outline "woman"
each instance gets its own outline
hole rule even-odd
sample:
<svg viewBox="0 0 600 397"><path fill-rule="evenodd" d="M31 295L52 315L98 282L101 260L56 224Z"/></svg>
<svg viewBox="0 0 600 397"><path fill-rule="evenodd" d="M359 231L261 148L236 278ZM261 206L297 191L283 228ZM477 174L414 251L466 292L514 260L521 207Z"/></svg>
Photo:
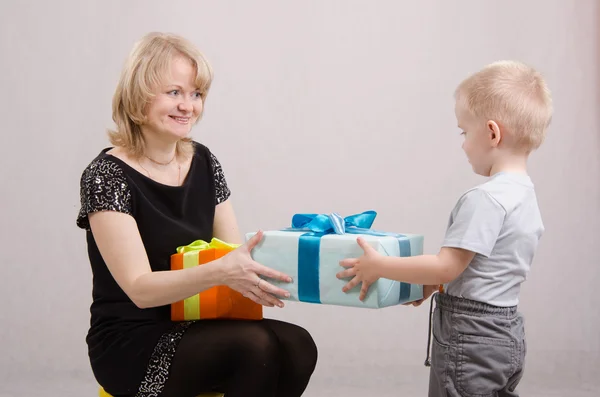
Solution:
<svg viewBox="0 0 600 397"><path fill-rule="evenodd" d="M220 391L231 397L301 396L315 368L318 351L309 333L298 326L273 320L251 321L218 320L174 323L170 321L170 304L217 285L226 285L262 305L284 307L280 299L287 292L261 279L259 275L289 282L289 277L254 262L249 253L262 237L261 233L228 255L209 264L179 271L170 271L170 256L177 247L199 239L208 241L213 237L233 243L241 241L225 178L220 163L207 147L192 141L188 136L192 126L200 119L212 78L211 68L200 52L186 40L174 35L151 33L136 44L125 66L113 99L113 117L117 128L109 134L113 147L104 149L84 170L81 180L81 208L76 224L87 231L88 252L93 274L93 302L91 308L91 325L87 338L92 369L98 382L113 396L164 397L193 397L203 392Z"/></svg>

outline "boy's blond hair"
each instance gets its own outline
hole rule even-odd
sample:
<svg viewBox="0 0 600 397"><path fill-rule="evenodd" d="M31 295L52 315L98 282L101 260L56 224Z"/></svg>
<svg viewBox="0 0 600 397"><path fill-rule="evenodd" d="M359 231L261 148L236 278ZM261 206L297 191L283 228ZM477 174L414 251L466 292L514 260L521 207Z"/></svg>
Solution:
<svg viewBox="0 0 600 397"><path fill-rule="evenodd" d="M540 73L531 67L517 61L499 61L488 65L478 72L465 79L457 88L455 92L455 98L463 104L475 117L486 120L493 120L508 133L504 138L508 140L511 146L530 152L540 147L545 138L546 132L552 118L553 109L551 93Z"/></svg>
<svg viewBox="0 0 600 397"><path fill-rule="evenodd" d="M113 145L122 147L133 157L138 158L143 155L144 143L140 127L145 123L147 105L151 102L159 85L163 83L162 79L170 72L171 61L178 56L182 56L190 60L196 71L195 82L201 93L202 102L204 103L213 79L213 72L210 65L203 55L192 43L180 36L166 33L153 32L146 35L136 43L131 51L123 69L113 97L112 110L112 116L117 128L108 132L110 141ZM191 138L184 138L177 142L177 154L190 155L193 150Z"/></svg>

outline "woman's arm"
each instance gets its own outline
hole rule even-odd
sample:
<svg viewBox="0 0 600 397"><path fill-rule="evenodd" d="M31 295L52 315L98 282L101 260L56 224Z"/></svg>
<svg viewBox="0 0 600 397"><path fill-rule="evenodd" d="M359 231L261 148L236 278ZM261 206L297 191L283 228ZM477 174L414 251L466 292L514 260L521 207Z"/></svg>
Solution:
<svg viewBox="0 0 600 397"><path fill-rule="evenodd" d="M227 285L257 303L268 306L283 306L282 302L273 295L290 296L286 291L260 279L258 274L285 282L291 282L289 276L263 266L252 260L250 252L263 236L259 233L245 244L227 255L204 265L176 271L152 271L149 261L134 218L127 214L114 211L101 211L89 214L90 227L99 250L110 272L118 284L133 302L140 308L146 308L167 305L181 300L218 285Z"/></svg>
<svg viewBox="0 0 600 397"><path fill-rule="evenodd" d="M114 211L102 211L89 214L89 223L98 248L110 272L118 284L134 303L141 308L155 307L173 303L220 284L224 277L223 268L212 263L178 271L169 271L155 272L151 270L150 264L134 218L126 214Z"/></svg>
<svg viewBox="0 0 600 397"><path fill-rule="evenodd" d="M216 204L213 228L213 236L223 241L234 244L242 244L243 240L240 234L234 210L230 199L227 200L217 205Z"/></svg>

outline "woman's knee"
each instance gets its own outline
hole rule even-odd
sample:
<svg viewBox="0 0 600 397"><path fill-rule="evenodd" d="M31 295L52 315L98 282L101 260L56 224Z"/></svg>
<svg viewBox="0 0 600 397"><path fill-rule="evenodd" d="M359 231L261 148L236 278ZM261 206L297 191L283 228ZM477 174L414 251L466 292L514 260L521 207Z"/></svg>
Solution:
<svg viewBox="0 0 600 397"><path fill-rule="evenodd" d="M245 358L245 362L257 365L283 364L282 368L294 372L297 377L306 378L311 376L316 366L318 357L318 350L314 339L307 330L299 326L275 320L266 320L261 322L247 323L247 328L239 331L240 338L238 347L241 356Z"/></svg>
<svg viewBox="0 0 600 397"><path fill-rule="evenodd" d="M237 347L240 353L240 356L244 357L244 362L249 362L262 365L278 362L280 355L280 347L278 338L268 327L264 327L259 323L249 323L247 329L240 330L240 337L237 343Z"/></svg>
<svg viewBox="0 0 600 397"><path fill-rule="evenodd" d="M309 332L303 328L295 325L279 322L271 322L270 326L277 335L281 345L281 367L278 390L278 396L293 397L301 396L306 388L315 369L317 362L318 353L316 344Z"/></svg>
<svg viewBox="0 0 600 397"><path fill-rule="evenodd" d="M268 324L276 335L281 345L281 349L285 354L285 359L294 363L289 363L288 368L293 368L295 372L302 374L310 375L315 369L318 357L318 350L315 342L312 336L307 330L300 326L275 320L271 320Z"/></svg>
<svg viewBox="0 0 600 397"><path fill-rule="evenodd" d="M318 357L318 349L312 335L304 328L297 326L295 332L296 348L295 350L298 358L298 370L307 375L311 375L316 366Z"/></svg>

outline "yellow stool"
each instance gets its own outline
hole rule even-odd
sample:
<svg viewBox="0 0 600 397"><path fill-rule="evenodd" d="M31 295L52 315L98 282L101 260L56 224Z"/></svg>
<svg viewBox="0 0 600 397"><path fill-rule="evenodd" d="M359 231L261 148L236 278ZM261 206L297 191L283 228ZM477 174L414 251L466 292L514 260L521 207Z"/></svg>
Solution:
<svg viewBox="0 0 600 397"><path fill-rule="evenodd" d="M221 393L205 393L198 396L196 397L222 397L225 395ZM102 387L100 387L99 392L99 397L112 397L110 394L105 391L104 390Z"/></svg>

